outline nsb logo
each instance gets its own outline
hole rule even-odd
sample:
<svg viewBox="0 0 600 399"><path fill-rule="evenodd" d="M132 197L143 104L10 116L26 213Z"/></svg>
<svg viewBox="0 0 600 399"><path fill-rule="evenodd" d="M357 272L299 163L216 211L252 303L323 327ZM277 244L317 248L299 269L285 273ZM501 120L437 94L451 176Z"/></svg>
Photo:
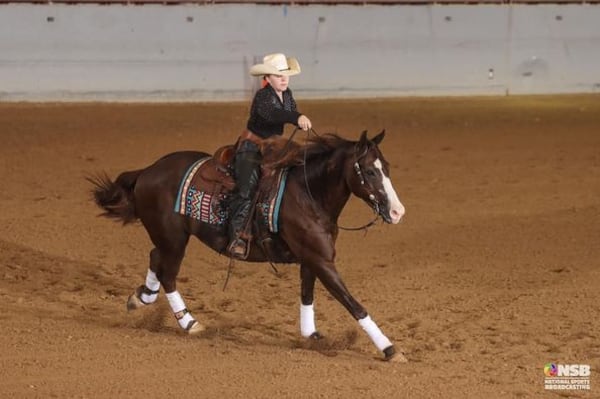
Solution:
<svg viewBox="0 0 600 399"><path fill-rule="evenodd" d="M547 363L544 367L544 373L546 377L589 377L591 374L591 369L590 365L582 364L575 364L567 365L551 363Z"/></svg>

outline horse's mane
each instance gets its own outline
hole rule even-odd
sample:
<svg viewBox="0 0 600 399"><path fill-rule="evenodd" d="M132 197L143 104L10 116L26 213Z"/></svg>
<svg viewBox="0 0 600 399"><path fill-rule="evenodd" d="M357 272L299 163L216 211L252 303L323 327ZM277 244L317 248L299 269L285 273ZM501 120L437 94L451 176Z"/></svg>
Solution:
<svg viewBox="0 0 600 399"><path fill-rule="evenodd" d="M331 159L332 153L338 150L348 148L356 144L335 134L329 133L322 135L309 137L305 144L289 146L289 149L278 159L273 161L270 166L278 168L285 167L290 167L303 164L310 161L318 159Z"/></svg>

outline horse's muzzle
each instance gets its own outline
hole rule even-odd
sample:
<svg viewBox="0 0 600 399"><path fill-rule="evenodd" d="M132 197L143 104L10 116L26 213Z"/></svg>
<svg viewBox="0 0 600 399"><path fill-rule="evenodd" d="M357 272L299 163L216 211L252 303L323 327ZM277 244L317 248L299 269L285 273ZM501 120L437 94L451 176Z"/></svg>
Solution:
<svg viewBox="0 0 600 399"><path fill-rule="evenodd" d="M396 224L400 222L405 213L405 207L400 203L390 207L388 203L384 206L380 206L378 205L375 209L377 213L381 216L385 223L392 224Z"/></svg>

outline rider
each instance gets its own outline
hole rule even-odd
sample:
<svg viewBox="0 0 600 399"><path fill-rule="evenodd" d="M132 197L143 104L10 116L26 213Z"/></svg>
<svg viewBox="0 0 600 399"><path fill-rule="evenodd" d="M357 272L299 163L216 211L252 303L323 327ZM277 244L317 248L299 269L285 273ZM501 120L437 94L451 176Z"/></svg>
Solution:
<svg viewBox="0 0 600 399"><path fill-rule="evenodd" d="M230 243L227 250L231 256L244 259L247 254L247 243L242 235L246 228L260 176L260 165L262 157L260 152L259 145L261 140L277 135L282 135L284 124L288 123L293 124L304 130L308 130L312 127L310 119L297 111L296 103L288 86L290 77L299 74L301 70L297 60L280 53L266 55L263 59L263 63L252 66L249 73L253 76L262 76L264 87L256 92L252 103L246 131L241 134L234 164L234 175L237 187L230 204L230 220L229 229Z"/></svg>

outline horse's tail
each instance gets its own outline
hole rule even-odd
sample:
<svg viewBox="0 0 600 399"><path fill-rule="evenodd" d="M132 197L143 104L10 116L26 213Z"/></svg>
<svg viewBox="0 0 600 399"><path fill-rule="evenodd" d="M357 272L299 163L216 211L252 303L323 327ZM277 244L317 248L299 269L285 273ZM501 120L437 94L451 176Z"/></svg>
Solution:
<svg viewBox="0 0 600 399"><path fill-rule="evenodd" d="M138 218L136 214L134 196L133 192L138 178L143 169L131 171L120 174L114 182L104 173L99 175L86 177L89 182L93 184L92 194L96 204L105 211L101 216L120 220L125 224L133 222Z"/></svg>

